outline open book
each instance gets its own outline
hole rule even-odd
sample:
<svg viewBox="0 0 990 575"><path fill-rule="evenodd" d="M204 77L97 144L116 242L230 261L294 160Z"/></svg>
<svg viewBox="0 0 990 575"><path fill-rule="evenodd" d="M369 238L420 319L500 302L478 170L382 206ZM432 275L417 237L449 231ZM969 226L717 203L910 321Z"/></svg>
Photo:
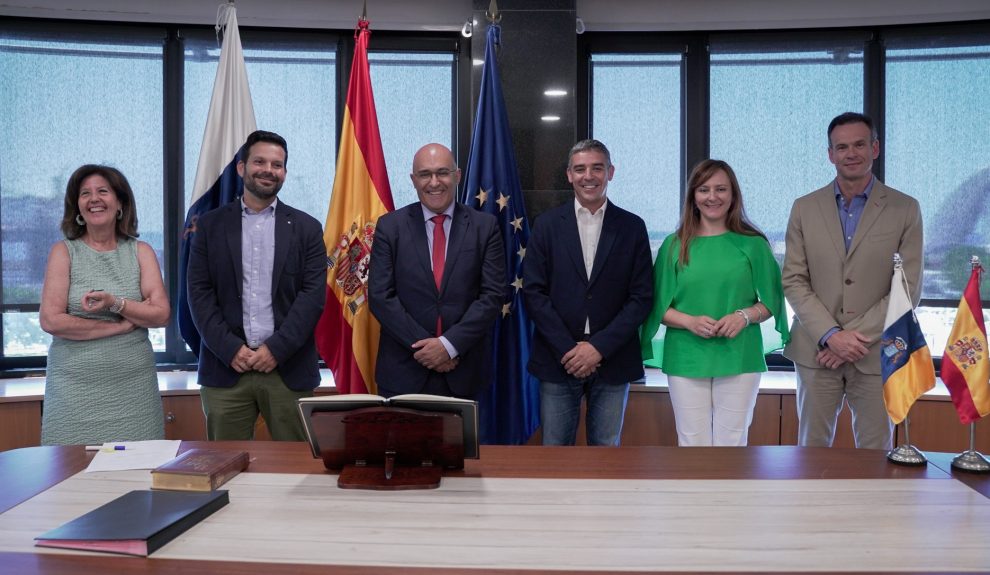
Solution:
<svg viewBox="0 0 990 575"><path fill-rule="evenodd" d="M299 413L306 430L307 436L315 457L322 457L321 453L332 444L342 444L344 440L344 426L335 424L343 419L341 414L365 408L376 407L387 407L410 410L423 413L446 414L453 414L459 423L459 429L453 430L447 429L447 433L454 431L463 434L463 458L478 458L478 409L476 401L444 396L424 394L405 394L387 398L370 394L348 394L303 398L298 401ZM320 424L321 414L337 414L334 424Z"/></svg>

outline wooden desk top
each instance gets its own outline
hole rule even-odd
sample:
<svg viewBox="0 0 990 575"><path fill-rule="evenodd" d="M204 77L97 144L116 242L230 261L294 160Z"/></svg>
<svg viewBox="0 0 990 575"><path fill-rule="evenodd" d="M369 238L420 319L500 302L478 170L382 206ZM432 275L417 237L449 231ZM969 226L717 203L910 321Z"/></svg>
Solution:
<svg viewBox="0 0 990 575"><path fill-rule="evenodd" d="M509 447L483 446L481 460L468 460L465 471L455 474L463 477L629 479L957 479L990 498L990 475L967 474L950 470L951 454L931 454L927 467L906 467L889 464L881 451L791 447L709 448L632 447L616 448L584 447ZM222 561L195 561L87 555L56 555L0 552L0 573L107 573L111 568L114 573L228 573L253 574L286 572L287 565ZM27 448L0 453L0 513L13 507L84 469L93 455L80 446ZM250 473L326 474L321 461L312 458L307 444L264 442L184 442L181 450L197 447L244 449L251 453ZM292 565L291 573L317 573L368 574L381 572L382 567L306 565ZM481 575L508 571L485 569L442 569L441 573ZM399 573L422 574L438 572L435 568L389 568ZM524 570L511 573L535 574L541 571Z"/></svg>

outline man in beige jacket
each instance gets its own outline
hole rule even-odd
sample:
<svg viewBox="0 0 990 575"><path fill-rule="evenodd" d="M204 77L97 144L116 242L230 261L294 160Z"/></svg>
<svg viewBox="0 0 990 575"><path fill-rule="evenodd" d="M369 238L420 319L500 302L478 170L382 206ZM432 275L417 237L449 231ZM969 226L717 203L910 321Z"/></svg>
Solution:
<svg viewBox="0 0 990 575"><path fill-rule="evenodd" d="M894 253L901 255L913 302L917 306L921 293L923 242L922 218L917 200L883 184L872 174L872 166L879 153L879 142L871 119L863 114L848 112L833 119L828 128L828 157L837 170L835 181L794 201L786 234L786 253L782 277L785 295L795 312L791 340L783 354L794 362L797 370L798 444L805 446L831 446L837 420L844 398L852 411L856 446L861 448L890 449L893 428L883 402L879 341L881 337L889 297Z"/></svg>

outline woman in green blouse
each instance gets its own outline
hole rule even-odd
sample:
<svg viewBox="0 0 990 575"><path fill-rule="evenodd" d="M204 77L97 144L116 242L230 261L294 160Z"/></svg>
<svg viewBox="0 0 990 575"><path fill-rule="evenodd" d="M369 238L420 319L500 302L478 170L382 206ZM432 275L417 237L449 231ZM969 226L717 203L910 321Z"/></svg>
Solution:
<svg viewBox="0 0 990 575"><path fill-rule="evenodd" d="M721 160L703 160L691 172L678 231L665 238L655 262L654 306L641 335L645 364L661 368L667 375L680 446L745 446L762 373L767 370L764 354L781 347L789 339L779 267L766 238L746 217L739 185L731 166ZM762 330L760 324L773 317L773 329Z"/></svg>

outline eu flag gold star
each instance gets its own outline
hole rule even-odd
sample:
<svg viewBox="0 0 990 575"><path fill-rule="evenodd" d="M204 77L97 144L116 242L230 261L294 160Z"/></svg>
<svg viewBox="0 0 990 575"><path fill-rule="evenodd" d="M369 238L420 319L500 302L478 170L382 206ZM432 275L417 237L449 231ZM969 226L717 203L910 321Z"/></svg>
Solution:
<svg viewBox="0 0 990 575"><path fill-rule="evenodd" d="M483 207L488 197L489 192L488 192L482 188L479 188L479 192L475 197L479 202L479 206Z"/></svg>
<svg viewBox="0 0 990 575"><path fill-rule="evenodd" d="M520 259L524 259L526 253L526 249L524 246L520 246L516 253Z"/></svg>
<svg viewBox="0 0 990 575"><path fill-rule="evenodd" d="M516 231L521 231L521 226L523 219L524 218L520 217L513 220L511 220L511 222Z"/></svg>
<svg viewBox="0 0 990 575"><path fill-rule="evenodd" d="M520 290L523 286L523 279L517 276L514 281L509 284L515 287L516 291Z"/></svg>
<svg viewBox="0 0 990 575"><path fill-rule="evenodd" d="M507 316L511 313L511 303L506 303L502 306L502 310L501 310L503 318Z"/></svg>

